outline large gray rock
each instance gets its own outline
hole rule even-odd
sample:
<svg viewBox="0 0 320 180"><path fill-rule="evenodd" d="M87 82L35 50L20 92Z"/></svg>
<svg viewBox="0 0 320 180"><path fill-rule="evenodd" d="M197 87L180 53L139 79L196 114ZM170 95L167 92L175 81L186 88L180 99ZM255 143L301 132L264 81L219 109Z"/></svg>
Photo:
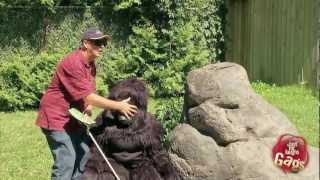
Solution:
<svg viewBox="0 0 320 180"><path fill-rule="evenodd" d="M189 73L187 77L187 81L185 101L185 116L189 123L201 132L214 138L218 144L223 145L243 139L271 137L277 137L282 134L287 133L297 134L297 130L291 123L284 114L269 104L252 90L245 69L239 65L232 63L220 63L208 65L200 69L195 70Z"/></svg>
<svg viewBox="0 0 320 180"><path fill-rule="evenodd" d="M245 69L239 65L232 63L220 63L218 64L212 64L193 71L188 74L187 79L184 110L185 124L181 124L174 129L170 137L171 144L170 149L170 156L174 165L184 179L232 180L244 180L253 179L255 180L294 179L318 180L319 168L319 149L315 148L309 147L310 161L308 167L297 174L286 174L279 168L274 165L271 155L271 151L278 137L283 134L287 133L299 135L296 129L284 114L272 106L252 90Z"/></svg>
<svg viewBox="0 0 320 180"><path fill-rule="evenodd" d="M307 167L302 171L297 174L290 173L286 174L274 164L271 156L272 147L276 142L276 138L269 138L257 139L249 141L240 141L232 143L225 147L217 145L213 139L200 133L194 128L187 124L180 124L175 128L170 137L171 143L170 156L172 163L184 180L190 180L271 180L319 180L319 148L308 147L310 160Z"/></svg>
<svg viewBox="0 0 320 180"><path fill-rule="evenodd" d="M174 131L171 135L171 152L170 156L174 165L180 174L184 177L188 179L212 179L212 177L223 180L224 179L229 179L232 177L229 173L231 169L222 159L223 156L221 151L215 141L211 138L207 136L202 135L195 129L189 125L185 124L180 124L182 125L177 126Z"/></svg>

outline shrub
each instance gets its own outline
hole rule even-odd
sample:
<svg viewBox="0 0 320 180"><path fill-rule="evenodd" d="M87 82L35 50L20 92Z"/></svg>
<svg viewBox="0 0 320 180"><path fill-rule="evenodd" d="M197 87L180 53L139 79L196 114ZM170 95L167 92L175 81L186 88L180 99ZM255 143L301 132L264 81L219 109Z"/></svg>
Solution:
<svg viewBox="0 0 320 180"><path fill-rule="evenodd" d="M157 102L157 106L155 110L155 114L156 118L162 125L165 131L165 135L164 136L163 141L166 145L169 141L168 142L168 137L170 133L173 129L180 121L181 116L182 112L183 104L183 97L173 97L175 98L166 99L162 99L158 104Z"/></svg>
<svg viewBox="0 0 320 180"><path fill-rule="evenodd" d="M159 97L169 97L183 94L183 86L186 73L193 69L201 66L209 62L209 53L206 48L204 39L195 31L190 23L175 28L170 32L163 34L156 30L155 27L149 24L138 27L137 26L133 27L133 33L129 38L128 47L117 50L113 49L106 59L102 59L99 63L102 68L102 74L107 84L111 85L120 80L132 76L142 77L148 84L152 96Z"/></svg>
<svg viewBox="0 0 320 180"><path fill-rule="evenodd" d="M52 76L55 66L57 62L62 56L58 54L48 55L50 54L42 53L36 56L31 55L31 56L26 55L24 56L15 56L11 55L6 57L5 62L0 68L0 105L1 103L0 110L2 111L23 110L32 108L37 107L43 92L46 88Z"/></svg>

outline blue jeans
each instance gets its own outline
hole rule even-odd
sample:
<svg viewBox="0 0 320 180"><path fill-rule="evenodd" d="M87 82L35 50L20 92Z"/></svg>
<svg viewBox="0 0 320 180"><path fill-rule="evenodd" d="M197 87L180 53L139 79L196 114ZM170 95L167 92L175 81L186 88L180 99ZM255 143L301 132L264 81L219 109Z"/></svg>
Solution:
<svg viewBox="0 0 320 180"><path fill-rule="evenodd" d="M85 165L88 160L90 155L88 146L89 138L86 133L70 133L62 131L58 131L52 130L42 129L42 131L45 135L50 149L54 160L54 165L53 163L52 169L51 180L79 180L84 170Z"/></svg>

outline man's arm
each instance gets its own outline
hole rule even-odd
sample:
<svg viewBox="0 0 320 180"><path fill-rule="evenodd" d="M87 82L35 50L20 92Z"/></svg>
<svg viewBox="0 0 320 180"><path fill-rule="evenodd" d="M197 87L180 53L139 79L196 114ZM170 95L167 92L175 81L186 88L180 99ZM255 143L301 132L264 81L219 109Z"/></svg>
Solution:
<svg viewBox="0 0 320 180"><path fill-rule="evenodd" d="M130 99L129 97L128 99L121 101L115 101L108 99L105 98L94 93L92 93L90 94L84 98L85 103L88 104L95 106L100 108L107 109L117 110L124 114L127 118L131 117L136 113L137 107L128 103L128 102Z"/></svg>

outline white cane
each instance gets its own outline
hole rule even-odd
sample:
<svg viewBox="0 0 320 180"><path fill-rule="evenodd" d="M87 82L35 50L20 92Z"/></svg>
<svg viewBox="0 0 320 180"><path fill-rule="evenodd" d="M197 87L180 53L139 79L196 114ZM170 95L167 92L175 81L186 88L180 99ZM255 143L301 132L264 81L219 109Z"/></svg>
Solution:
<svg viewBox="0 0 320 180"><path fill-rule="evenodd" d="M111 170L113 174L116 178L116 180L120 180L120 179L110 163L100 147L93 136L90 131L89 125L95 124L95 121L94 121L89 117L81 113L81 112L74 108L70 108L72 109L69 109L69 113L76 119L80 121L80 122L86 126L87 130L87 132L92 141L93 141L99 152L101 154L105 161L108 165L108 166Z"/></svg>

